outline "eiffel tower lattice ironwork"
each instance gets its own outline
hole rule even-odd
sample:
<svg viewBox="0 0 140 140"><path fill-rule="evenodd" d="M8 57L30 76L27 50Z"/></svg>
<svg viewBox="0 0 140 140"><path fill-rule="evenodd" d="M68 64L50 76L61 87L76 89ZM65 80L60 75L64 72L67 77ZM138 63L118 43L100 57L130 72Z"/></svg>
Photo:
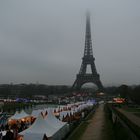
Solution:
<svg viewBox="0 0 140 140"><path fill-rule="evenodd" d="M89 13L87 13L86 18L86 27L85 44L84 55L82 59L82 62L80 70L76 77L76 79L72 87L73 89L80 90L83 84L88 83L90 82L95 84L98 88L99 90L103 90L103 86L100 80L100 76L97 72L96 68L95 63L94 64L95 58L93 57L92 44L91 36L90 23L90 17ZM91 73L86 73L87 67L89 64L91 67Z"/></svg>

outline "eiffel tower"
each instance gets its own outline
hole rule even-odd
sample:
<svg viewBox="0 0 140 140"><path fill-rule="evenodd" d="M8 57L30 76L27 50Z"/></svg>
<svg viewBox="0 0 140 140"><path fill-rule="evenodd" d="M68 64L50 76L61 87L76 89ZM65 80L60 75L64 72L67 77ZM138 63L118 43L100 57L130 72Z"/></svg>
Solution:
<svg viewBox="0 0 140 140"><path fill-rule="evenodd" d="M76 77L76 79L72 87L72 89L79 90L80 90L83 84L88 83L90 82L95 84L98 88L98 90L102 91L103 90L103 86L100 80L100 76L97 72L96 68L95 63L94 64L95 58L93 57L92 44L91 36L90 23L90 15L87 11L86 20L86 29L85 42L84 55L82 59L82 62L80 70ZM89 64L91 67L91 75L90 73L86 73L87 67Z"/></svg>

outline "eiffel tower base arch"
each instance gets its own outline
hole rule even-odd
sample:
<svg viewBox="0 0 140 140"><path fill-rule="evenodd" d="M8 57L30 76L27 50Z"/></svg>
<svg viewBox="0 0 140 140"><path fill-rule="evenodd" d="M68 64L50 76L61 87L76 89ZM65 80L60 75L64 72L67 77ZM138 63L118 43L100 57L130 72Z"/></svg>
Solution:
<svg viewBox="0 0 140 140"><path fill-rule="evenodd" d="M96 75L96 77L91 74L84 74L86 75L77 74L77 77L72 87L72 89L76 90L80 90L82 86L86 83L91 83L95 84L98 88L99 91L103 91L103 86L100 80L100 79L99 75Z"/></svg>

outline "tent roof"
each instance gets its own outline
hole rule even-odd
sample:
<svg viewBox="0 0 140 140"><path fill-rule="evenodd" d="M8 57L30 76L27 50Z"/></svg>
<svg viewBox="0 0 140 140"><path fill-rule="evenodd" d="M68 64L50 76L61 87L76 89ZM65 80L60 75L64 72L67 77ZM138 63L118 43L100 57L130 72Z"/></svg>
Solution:
<svg viewBox="0 0 140 140"><path fill-rule="evenodd" d="M54 135L57 131L56 129L51 126L49 126L51 125L47 123L43 118L41 114L41 112L33 124L27 129L20 133L21 135L25 135L29 133L32 135L33 134L46 134L47 137L50 137Z"/></svg>
<svg viewBox="0 0 140 140"><path fill-rule="evenodd" d="M33 110L31 116L35 117L36 119L42 111L43 110Z"/></svg>
<svg viewBox="0 0 140 140"><path fill-rule="evenodd" d="M48 113L46 118L45 119L46 123L47 122L52 126L58 129L59 129L65 125L66 123L61 121L55 117L51 108L50 107L47 111Z"/></svg>
<svg viewBox="0 0 140 140"><path fill-rule="evenodd" d="M64 117L68 114L69 115L74 113L74 111L62 111L64 112L60 112L60 117L61 121L64 115Z"/></svg>
<svg viewBox="0 0 140 140"><path fill-rule="evenodd" d="M27 134L23 136L24 138L24 140L43 140L44 134L39 134L33 133L32 135L29 133L25 133Z"/></svg>
<svg viewBox="0 0 140 140"><path fill-rule="evenodd" d="M26 113L25 112L23 109L19 114L17 111L16 111L14 115L9 118L10 119L15 119L16 120L24 118L30 116Z"/></svg>

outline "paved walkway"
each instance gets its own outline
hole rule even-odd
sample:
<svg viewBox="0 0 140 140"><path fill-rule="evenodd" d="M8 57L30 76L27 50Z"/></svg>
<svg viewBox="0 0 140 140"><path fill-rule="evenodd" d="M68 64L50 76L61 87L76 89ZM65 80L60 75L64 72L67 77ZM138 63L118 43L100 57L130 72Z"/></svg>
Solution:
<svg viewBox="0 0 140 140"><path fill-rule="evenodd" d="M102 140L102 131L105 119L104 114L104 112L103 108L104 110L104 106L102 103L97 109L91 120L89 120L90 122L81 139L82 140Z"/></svg>

